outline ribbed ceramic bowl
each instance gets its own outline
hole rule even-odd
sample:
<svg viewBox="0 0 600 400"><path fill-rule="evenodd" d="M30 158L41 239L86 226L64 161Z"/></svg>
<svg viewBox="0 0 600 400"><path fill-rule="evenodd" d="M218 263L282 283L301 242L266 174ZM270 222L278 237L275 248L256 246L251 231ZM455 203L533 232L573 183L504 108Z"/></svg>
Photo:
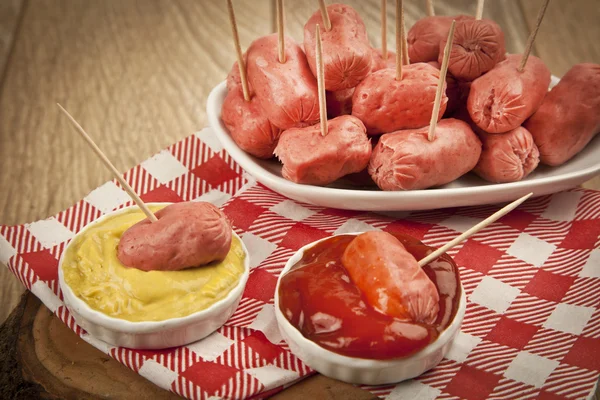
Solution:
<svg viewBox="0 0 600 400"><path fill-rule="evenodd" d="M63 253L59 262L59 283L64 296L64 302L79 326L98 339L113 345L137 349L159 349L184 345L197 341L207 336L223 325L235 311L241 299L249 274L249 253L241 239L233 231L233 235L241 241L245 255L244 266L244 272L236 286L229 292L227 296L206 309L183 317L169 319L161 321L133 322L112 317L93 309L84 301L76 296L65 281L62 266L64 255L75 240L71 241ZM86 226L78 235L82 235L86 230L101 223L108 218L125 212L138 206L132 206L105 215ZM171 203L151 203L148 205L167 205Z"/></svg>
<svg viewBox="0 0 600 400"><path fill-rule="evenodd" d="M282 278L302 257L306 250L327 238L306 245L298 250L287 262L278 280L275 295L275 313L281 334L293 353L311 368L326 376L339 380L356 384L378 385L398 382L416 377L433 368L439 363L448 351L462 323L466 308L466 297L461 283L460 286L461 294L457 312L452 322L439 336L435 341L417 353L409 357L385 360L364 359L344 356L326 349L306 338L284 316L279 306L279 288ZM357 235L362 232L350 234Z"/></svg>

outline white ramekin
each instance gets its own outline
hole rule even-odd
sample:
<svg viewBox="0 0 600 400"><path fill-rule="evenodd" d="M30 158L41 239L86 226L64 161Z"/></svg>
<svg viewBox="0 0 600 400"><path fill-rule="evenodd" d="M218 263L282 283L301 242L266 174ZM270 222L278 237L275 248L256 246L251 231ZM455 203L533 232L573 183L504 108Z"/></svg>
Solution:
<svg viewBox="0 0 600 400"><path fill-rule="evenodd" d="M409 357L385 360L366 359L344 356L326 349L306 338L285 318L279 306L279 288L283 275L290 270L292 266L300 260L306 250L329 237L309 244L299 249L287 262L278 280L275 293L275 313L281 334L293 353L311 368L326 376L342 381L355 384L377 385L394 383L413 378L436 366L442 359L448 351L462 323L466 308L466 297L461 283L461 294L457 312L452 322L439 336L436 340L417 353ZM357 232L350 235L357 235L363 232Z"/></svg>
<svg viewBox="0 0 600 400"><path fill-rule="evenodd" d="M169 319L161 321L133 322L112 317L93 309L84 301L76 296L64 279L62 265L64 256L74 240L67 245L60 260L58 273L60 286L64 297L64 302L77 323L81 327L94 337L110 344L135 349L159 349L184 345L197 341L209 335L223 325L235 311L241 299L249 274L249 253L241 239L234 231L232 235L239 239L245 254L244 271L238 283L225 297L208 308L183 317ZM101 223L106 219L138 207L133 206L109 213L90 223L79 232L76 237L83 234L87 229ZM172 203L148 203L152 206L167 205Z"/></svg>

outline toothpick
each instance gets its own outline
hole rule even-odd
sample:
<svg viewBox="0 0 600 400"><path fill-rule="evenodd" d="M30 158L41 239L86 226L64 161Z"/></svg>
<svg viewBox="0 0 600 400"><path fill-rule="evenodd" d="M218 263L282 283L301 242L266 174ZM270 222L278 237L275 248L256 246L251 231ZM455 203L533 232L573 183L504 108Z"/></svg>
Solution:
<svg viewBox="0 0 600 400"><path fill-rule="evenodd" d="M158 220L155 215L151 211L123 178L117 169L113 165L102 151L98 147L81 126L58 102L58 106L71 122L78 133L82 136L105 165L110 170L126 192L144 213L151 222L157 222Z"/></svg>
<svg viewBox="0 0 600 400"><path fill-rule="evenodd" d="M244 99L246 101L250 101L249 90L247 80L246 69L240 44L238 30L233 7L232 0L227 0L228 9L232 32L236 53L237 59L240 75Z"/></svg>
<svg viewBox="0 0 600 400"><path fill-rule="evenodd" d="M448 36L447 42L444 50L444 54L441 68L440 69L440 76L436 93L433 110L430 122L428 134L428 140L433 142L435 135L435 130L437 126L438 118L444 85L446 78L450 53L452 48L455 25L455 20L453 20L451 26Z"/></svg>
<svg viewBox="0 0 600 400"><path fill-rule="evenodd" d="M327 10L324 0L319 0L319 3L321 14L324 24L326 31L330 31L332 26L331 27L331 23Z"/></svg>
<svg viewBox="0 0 600 400"><path fill-rule="evenodd" d="M535 26L528 39L526 46L520 65L517 70L521 73L524 69L533 46L534 41L538 32L540 26L550 0L545 0L545 1L540 10L538 14L537 19Z"/></svg>
<svg viewBox="0 0 600 400"><path fill-rule="evenodd" d="M402 72L403 57L402 54L403 33L402 26L404 23L403 0L396 0L396 58L396 80L402 80L403 73Z"/></svg>
<svg viewBox="0 0 600 400"><path fill-rule="evenodd" d="M386 61L388 57L387 46L387 0L381 0L381 38L382 58Z"/></svg>
<svg viewBox="0 0 600 400"><path fill-rule="evenodd" d="M473 235L502 217L517 207L530 197L534 193L530 193L513 202L501 209L483 221L477 224L459 236L440 248L436 250L418 262L419 266L423 267L425 265L433 261L461 242Z"/></svg>
<svg viewBox="0 0 600 400"><path fill-rule="evenodd" d="M476 15L475 14L476 20L481 20L482 18L483 13L484 3L485 0L478 0L477 4Z"/></svg>
<svg viewBox="0 0 600 400"><path fill-rule="evenodd" d="M433 0L427 0L427 8L428 16L435 16L434 6L433 4Z"/></svg>
<svg viewBox="0 0 600 400"><path fill-rule="evenodd" d="M402 42L403 46L402 51L403 49L402 57L403 57L402 61L403 65L409 65L410 63L408 52L408 47L406 31L404 18L402 18L402 34L403 40Z"/></svg>
<svg viewBox="0 0 600 400"><path fill-rule="evenodd" d="M284 7L283 0L277 0L276 4L277 6L277 20L278 40L279 62L284 63L286 62L285 49L285 41L284 18L284 10L283 12Z"/></svg>
<svg viewBox="0 0 600 400"><path fill-rule="evenodd" d="M321 135L323 136L327 135L328 131L327 116L326 100L326 96L324 84L324 69L322 57L322 49L321 42L320 27L317 23L315 33L316 43L315 47L316 61L317 77L319 101L320 119Z"/></svg>

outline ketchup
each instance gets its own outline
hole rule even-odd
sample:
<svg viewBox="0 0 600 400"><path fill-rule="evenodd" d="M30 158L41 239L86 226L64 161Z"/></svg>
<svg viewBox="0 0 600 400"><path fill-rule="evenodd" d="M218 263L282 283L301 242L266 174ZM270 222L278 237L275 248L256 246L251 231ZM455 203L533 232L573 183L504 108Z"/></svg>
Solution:
<svg viewBox="0 0 600 400"><path fill-rule="evenodd" d="M381 313L368 304L363 294L352 282L341 261L345 249L356 236L352 235L339 235L325 240L306 250L303 256L282 279L279 290L280 307L283 314L306 338L329 350L345 356L369 359L386 359L406 357L417 352L435 340L444 329L448 327L457 312L460 296L459 273L454 261L446 254L422 268L435 285L439 294L439 312L433 324L428 324L403 321ZM418 261L431 252L432 248L407 235L393 234Z"/></svg>

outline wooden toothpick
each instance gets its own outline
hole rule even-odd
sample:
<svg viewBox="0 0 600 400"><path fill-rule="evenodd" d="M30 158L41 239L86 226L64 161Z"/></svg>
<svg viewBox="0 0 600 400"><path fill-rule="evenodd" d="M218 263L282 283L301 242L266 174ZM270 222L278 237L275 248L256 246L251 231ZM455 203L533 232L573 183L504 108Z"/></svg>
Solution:
<svg viewBox="0 0 600 400"><path fill-rule="evenodd" d="M402 27L404 23L403 2L402 0L396 0L396 22L395 26L396 30L396 80L402 80L403 73L402 72L402 67L403 61L402 50L404 38Z"/></svg>
<svg viewBox="0 0 600 400"><path fill-rule="evenodd" d="M477 224L456 238L440 248L436 250L418 262L419 266L423 267L425 265L433 261L446 252L458 244L494 222L514 209L530 197L534 193L530 193L511 203L495 213L483 221Z"/></svg>
<svg viewBox="0 0 600 400"><path fill-rule="evenodd" d="M232 32L236 53L242 87L244 99L246 101L250 101L250 97L247 79L245 63L243 57L241 49L235 16L233 7L232 0L227 0L228 9Z"/></svg>
<svg viewBox="0 0 600 400"><path fill-rule="evenodd" d="M316 61L317 77L319 101L321 135L323 136L327 135L328 131L327 111L326 104L326 96L324 82L324 69L322 55L321 37L320 32L320 27L317 23L316 28L315 36L316 42L315 47Z"/></svg>
<svg viewBox="0 0 600 400"><path fill-rule="evenodd" d="M388 57L387 46L387 0L381 0L381 38L382 58L386 61Z"/></svg>
<svg viewBox="0 0 600 400"><path fill-rule="evenodd" d="M330 31L332 26L331 27L331 23L324 0L319 0L319 4L322 18L326 31Z"/></svg>
<svg viewBox="0 0 600 400"><path fill-rule="evenodd" d="M284 17L284 7L283 0L277 0L276 4L277 6L277 20L278 42L278 55L280 63L286 63L285 48L285 40Z"/></svg>
<svg viewBox="0 0 600 400"><path fill-rule="evenodd" d="M524 53L519 66L517 70L520 72L524 70L534 42L540 26L547 8L550 0L545 0L538 14L535 26L528 39Z"/></svg>
<svg viewBox="0 0 600 400"><path fill-rule="evenodd" d="M403 36L402 45L403 43L402 51L403 49L402 56L402 61L403 65L409 65L410 63L408 52L408 45L406 32L404 14L403 12L402 25L402 38Z"/></svg>
<svg viewBox="0 0 600 400"><path fill-rule="evenodd" d="M478 0L477 4L476 15L475 14L476 20L481 20L483 15L484 3L485 0Z"/></svg>
<svg viewBox="0 0 600 400"><path fill-rule="evenodd" d="M78 133L82 136L105 165L113 174L114 176L119 182L123 188L131 198L145 214L151 222L157 222L158 220L152 212L134 191L131 187L123 178L117 169L113 165L106 156L84 130L78 122L57 102L58 106L71 122Z"/></svg>
<svg viewBox="0 0 600 400"><path fill-rule="evenodd" d="M440 69L440 77L438 83L434 105L428 132L428 140L433 141L435 137L435 130L437 126L439 110L440 110L442 95L447 73L449 58L452 46L456 20L453 20L451 26L446 44L441 68Z"/></svg>
<svg viewBox="0 0 600 400"><path fill-rule="evenodd" d="M435 16L434 6L433 4L433 0L428 0L426 1L427 5L427 10L428 16Z"/></svg>

